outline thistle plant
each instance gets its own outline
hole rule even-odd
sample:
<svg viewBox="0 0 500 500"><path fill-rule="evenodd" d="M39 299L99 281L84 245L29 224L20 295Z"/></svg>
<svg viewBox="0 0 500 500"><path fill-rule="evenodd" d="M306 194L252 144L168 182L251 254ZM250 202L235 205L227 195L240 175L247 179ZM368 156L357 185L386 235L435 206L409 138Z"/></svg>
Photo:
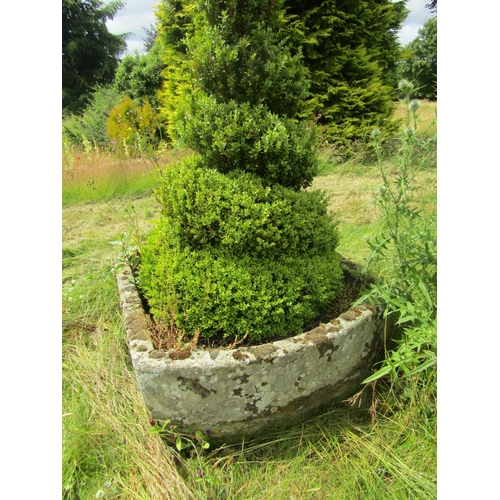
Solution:
<svg viewBox="0 0 500 500"><path fill-rule="evenodd" d="M383 182L374 197L381 212L382 232L369 244L371 252L365 264L365 271L373 265L380 277L357 303L365 300L385 305L385 318L393 317L402 328L402 338L397 341L397 349L387 354L381 368L364 382L370 382L389 374L394 379L403 374L409 376L432 367L436 364L437 276L436 215L428 215L417 205L415 194L418 188L418 174L427 166L435 148L436 137L423 134L419 131L419 121L417 113L421 103L409 98L415 89L413 83L403 80L399 85L407 112L403 129L400 134L400 149L395 162L384 161L383 154L382 135L378 129L372 132L373 145L377 156L377 167Z"/></svg>

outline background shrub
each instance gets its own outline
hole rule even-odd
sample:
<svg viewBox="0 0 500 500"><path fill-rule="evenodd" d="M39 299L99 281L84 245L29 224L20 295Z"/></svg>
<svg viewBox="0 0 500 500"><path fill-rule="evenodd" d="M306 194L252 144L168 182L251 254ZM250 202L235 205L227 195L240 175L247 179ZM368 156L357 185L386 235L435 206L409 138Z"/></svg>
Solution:
<svg viewBox="0 0 500 500"><path fill-rule="evenodd" d="M108 146L109 142L107 135L107 122L110 112L120 101L122 96L118 90L112 86L101 86L94 91L90 98L90 102L84 110L82 115L72 115L63 122L63 138L76 146L85 147L88 143L102 147Z"/></svg>
<svg viewBox="0 0 500 500"><path fill-rule="evenodd" d="M125 56L118 67L115 76L115 86L119 91L128 96L138 103L143 104L147 101L156 109L160 108L157 93L161 87L163 82L162 72L163 66L160 44L154 43L149 51L145 54L141 55L137 54Z"/></svg>
<svg viewBox="0 0 500 500"><path fill-rule="evenodd" d="M432 17L425 22L418 32L418 36L406 46L405 57L398 67L398 73L401 78L407 79L414 83L414 88L412 97L421 98L426 98L432 100L437 100L437 17Z"/></svg>
<svg viewBox="0 0 500 500"><path fill-rule="evenodd" d="M158 114L147 101L142 105L136 104L130 97L126 96L118 105L111 110L107 122L107 133L109 138L115 142L115 147L119 150L131 154L138 153L142 153L145 148L150 147L156 148L164 132Z"/></svg>

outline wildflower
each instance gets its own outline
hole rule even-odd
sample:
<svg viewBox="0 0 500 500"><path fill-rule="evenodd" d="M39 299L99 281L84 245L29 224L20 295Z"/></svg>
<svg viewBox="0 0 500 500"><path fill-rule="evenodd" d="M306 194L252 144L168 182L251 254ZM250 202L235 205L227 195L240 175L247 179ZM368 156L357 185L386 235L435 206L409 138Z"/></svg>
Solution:
<svg viewBox="0 0 500 500"><path fill-rule="evenodd" d="M212 429L206 429L205 432L205 434L210 435L212 431L210 430Z"/></svg>
<svg viewBox="0 0 500 500"><path fill-rule="evenodd" d="M99 490L99 492L98 490L95 496L97 498L103 498L105 496L105 492L103 490Z"/></svg>
<svg viewBox="0 0 500 500"><path fill-rule="evenodd" d="M152 418L149 419L149 424L152 426L156 425L156 421Z"/></svg>
<svg viewBox="0 0 500 500"><path fill-rule="evenodd" d="M398 88L403 91L408 90L410 91L413 90L413 85L408 80L404 79L400 81L398 85Z"/></svg>
<svg viewBox="0 0 500 500"><path fill-rule="evenodd" d="M198 470L197 475L200 478L204 478L205 476L204 472L202 471L204 470Z"/></svg>
<svg viewBox="0 0 500 500"><path fill-rule="evenodd" d="M409 105L408 107L411 112L414 112L418 110L421 105L419 101L415 100L413 100Z"/></svg>

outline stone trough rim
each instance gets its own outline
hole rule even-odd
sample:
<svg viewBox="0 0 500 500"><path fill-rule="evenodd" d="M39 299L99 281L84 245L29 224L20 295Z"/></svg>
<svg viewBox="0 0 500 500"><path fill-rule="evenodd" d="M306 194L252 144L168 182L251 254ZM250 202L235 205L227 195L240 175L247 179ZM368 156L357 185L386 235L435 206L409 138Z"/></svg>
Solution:
<svg viewBox="0 0 500 500"><path fill-rule="evenodd" d="M149 315L145 310L136 285L130 281L132 271L129 266L125 266L117 275L117 279L120 297L120 303L123 315L127 337L127 343L130 348L134 346L130 343L139 341L138 345L147 346L148 352L164 353L164 355L152 355L157 359L167 358L173 361L184 361L198 352L222 352L229 353L232 357L236 352L245 353L252 352L266 346L272 346L278 349L282 348L283 343L295 343L300 342L304 344L304 340L312 341L311 345L315 345L314 339L324 335L331 339L335 334L341 335L343 331L348 329L350 323L355 320L367 310L375 317L382 315L383 310L382 306L372 306L364 303L351 308L332 319L327 323L320 322L318 326L310 330L276 340L255 344L247 345L230 349L223 346L195 346L188 357L184 359L172 359L167 356L176 349L157 349L148 335L148 327L145 320ZM342 263L352 270L354 268L359 269L358 265L347 259L342 259ZM344 328L338 327L343 324ZM127 282L122 284L119 282ZM143 346L140 350L144 350Z"/></svg>

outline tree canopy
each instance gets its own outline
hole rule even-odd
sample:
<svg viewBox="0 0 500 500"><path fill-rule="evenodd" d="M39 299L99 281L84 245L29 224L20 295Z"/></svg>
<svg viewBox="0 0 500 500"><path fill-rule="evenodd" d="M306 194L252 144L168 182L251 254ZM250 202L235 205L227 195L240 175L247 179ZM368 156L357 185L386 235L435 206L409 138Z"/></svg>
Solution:
<svg viewBox="0 0 500 500"><path fill-rule="evenodd" d="M318 123L322 125L325 137L341 142L360 139L366 136L373 126L384 127L392 112L392 101L397 82L396 75L396 66L401 54L397 33L408 12L403 1L392 2L388 0L285 0L287 11L299 34L297 41L303 52L305 64L311 75L311 95L308 112L322 115Z"/></svg>
<svg viewBox="0 0 500 500"><path fill-rule="evenodd" d="M142 105L147 100L156 109L159 105L157 92L161 87L163 80L162 71L164 67L161 54L161 47L159 43L154 43L146 54L127 55L122 60L116 71L115 78L115 86L117 89Z"/></svg>
<svg viewBox="0 0 500 500"><path fill-rule="evenodd" d="M401 64L400 72L401 76L413 82L417 88L415 97L433 100L437 100L437 17L432 17L426 21L420 29L416 38L407 45L407 51L409 55Z"/></svg>
<svg viewBox="0 0 500 500"><path fill-rule="evenodd" d="M106 25L106 21L113 18L118 11L124 7L125 3L120 0L114 0L107 5L99 0L63 0L62 5L62 103L63 113L76 113L82 110L87 103L94 86L111 83L119 63L119 55L123 53L126 48L125 38L128 34L116 35L109 32Z"/></svg>

